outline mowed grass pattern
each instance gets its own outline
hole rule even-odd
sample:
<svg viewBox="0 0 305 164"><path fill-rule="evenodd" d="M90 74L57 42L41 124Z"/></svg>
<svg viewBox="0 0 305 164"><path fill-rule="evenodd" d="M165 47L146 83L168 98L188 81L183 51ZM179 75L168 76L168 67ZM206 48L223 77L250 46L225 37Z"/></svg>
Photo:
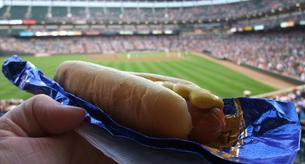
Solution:
<svg viewBox="0 0 305 164"><path fill-rule="evenodd" d="M176 77L185 79L193 82L211 91L217 95L223 97L237 97L242 96L244 90L250 90L254 95L273 91L274 89L246 76L206 59L188 53L182 60L166 61L114 61L92 60L86 55L61 55L46 57L21 57L25 60L31 61L37 67L48 77L52 78L57 66L64 61L69 60L81 60L88 61L126 71L147 72ZM26 99L32 95L23 91L12 85L1 73L0 80L0 99L19 98ZM146 55L155 55L158 57L166 55L164 53L156 52L146 53L136 53L137 56ZM5 58L0 58L1 66Z"/></svg>

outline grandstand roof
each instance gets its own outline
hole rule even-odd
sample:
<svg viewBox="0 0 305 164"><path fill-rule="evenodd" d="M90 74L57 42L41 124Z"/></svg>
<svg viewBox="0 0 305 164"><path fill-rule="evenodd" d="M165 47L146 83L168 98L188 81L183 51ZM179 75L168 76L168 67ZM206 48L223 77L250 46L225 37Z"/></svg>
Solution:
<svg viewBox="0 0 305 164"><path fill-rule="evenodd" d="M50 6L63 7L67 6L76 7L82 7L86 6L91 7L130 7L153 8L151 7L159 8L163 8L168 7L166 8L177 7L189 7L198 6L211 5L220 4L233 3L245 1L249 1L247 0L125 0L127 1L119 0L4 0L0 1L0 7L5 6Z"/></svg>

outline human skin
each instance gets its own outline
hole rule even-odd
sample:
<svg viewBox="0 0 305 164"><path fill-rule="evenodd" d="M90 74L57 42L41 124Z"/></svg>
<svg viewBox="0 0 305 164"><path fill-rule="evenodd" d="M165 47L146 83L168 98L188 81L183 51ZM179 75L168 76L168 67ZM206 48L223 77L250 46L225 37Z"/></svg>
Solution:
<svg viewBox="0 0 305 164"><path fill-rule="evenodd" d="M99 164L111 164L116 162L109 158L92 146L85 140L75 132L73 130L79 127L81 124L85 115L85 110L77 107L68 106L62 105L45 95L38 95L31 98L7 113L0 118L0 160L2 164L28 164L68 164L66 163L88 164L92 163Z"/></svg>

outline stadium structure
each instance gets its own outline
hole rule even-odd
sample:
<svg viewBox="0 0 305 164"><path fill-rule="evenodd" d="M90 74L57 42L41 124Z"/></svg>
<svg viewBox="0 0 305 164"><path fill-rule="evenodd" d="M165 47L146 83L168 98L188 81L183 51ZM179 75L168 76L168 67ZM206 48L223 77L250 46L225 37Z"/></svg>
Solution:
<svg viewBox="0 0 305 164"><path fill-rule="evenodd" d="M230 33L261 32L280 29L302 28L305 24L304 20L303 1L278 1L274 0L268 1L246 1L242 0L204 1L119 1L75 1L71 0L67 1L9 0L4 0L0 2L0 33L5 36L10 36L22 38L33 38L33 43L37 40L36 38L78 36L142 36L168 36L173 37L163 37L171 39L162 39L171 42L175 42L171 49L190 49L198 51L213 51L207 46L196 46L195 43L187 41L190 37L195 37L202 41L202 35L207 34L222 34L222 36L230 36L225 34ZM160 47L153 46L149 47L126 45L120 42L126 40L118 38L119 44L123 45L120 49L112 44L107 46L104 40L94 48L87 48L87 44L81 47L74 47L70 51L66 46L65 50L43 50L40 45L40 50L22 48L22 52L31 54L40 53L90 53L114 51L139 50L148 48L155 49L160 49ZM1 49L5 51L9 51L19 49L10 46L6 48L4 44ZM139 39L136 37L131 37L131 39ZM147 42L152 41L148 38ZM22 45L24 41L20 41Z"/></svg>
<svg viewBox="0 0 305 164"><path fill-rule="evenodd" d="M305 126L305 33L305 0L129 0L125 1L121 0L1 0L0 5L0 57L2 63L5 56L13 54L24 55L46 69L47 75L52 76L57 65L63 60L79 58L130 71L139 71L157 73L180 77L197 82L203 81L201 86L213 90L216 86L215 92L224 97L242 96L242 90L255 96L272 98L283 101L293 101L297 108L299 116ZM0 94L0 99L15 98L26 98L30 96L23 93L12 94L18 90L3 82L0 87L4 92ZM304 163L304 145L295 163ZM210 62L200 62L198 56L221 65L210 66ZM204 76L211 79L199 77L187 69L197 71ZM178 62L181 58L185 58L184 63L169 63L169 59ZM265 85L254 83L257 79ZM156 57L146 56L148 52ZM232 76L239 73L245 74L240 76ZM44 58L37 58L37 56L49 56ZM156 65L146 62L155 61ZM145 57L141 58L133 57L141 55ZM252 69L252 73L243 71ZM5 81L4 77L0 77L0 81ZM230 70L224 70L228 65ZM158 63L161 59L166 62ZM260 77L257 72L264 75ZM267 75L271 80L266 80ZM175 55L168 58L171 54ZM232 70L239 72L230 72Z"/></svg>

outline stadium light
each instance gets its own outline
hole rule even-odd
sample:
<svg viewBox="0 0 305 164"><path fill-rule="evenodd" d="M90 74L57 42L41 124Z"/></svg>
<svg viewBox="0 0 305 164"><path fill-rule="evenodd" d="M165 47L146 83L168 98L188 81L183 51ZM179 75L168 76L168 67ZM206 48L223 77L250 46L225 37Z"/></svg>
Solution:
<svg viewBox="0 0 305 164"><path fill-rule="evenodd" d="M10 20L9 23L11 25L21 25L22 24L22 20Z"/></svg>
<svg viewBox="0 0 305 164"><path fill-rule="evenodd" d="M157 35L163 34L162 33L162 31L160 30L154 30L153 29L152 34Z"/></svg>
<svg viewBox="0 0 305 164"><path fill-rule="evenodd" d="M300 7L300 3L296 3L296 7L300 8L298 7Z"/></svg>
<svg viewBox="0 0 305 164"><path fill-rule="evenodd" d="M138 34L145 35L147 35L151 32L149 31L139 31Z"/></svg>
<svg viewBox="0 0 305 164"><path fill-rule="evenodd" d="M56 31L52 31L54 32L51 32L51 36L58 36L59 34L60 33Z"/></svg>
<svg viewBox="0 0 305 164"><path fill-rule="evenodd" d="M255 32L256 31L264 30L264 25L255 25L254 28Z"/></svg>
<svg viewBox="0 0 305 164"><path fill-rule="evenodd" d="M6 25L10 24L10 21L8 20L0 20L0 24L2 25Z"/></svg>
<svg viewBox="0 0 305 164"><path fill-rule="evenodd" d="M59 31L58 34L58 36L66 36L67 34L67 32L65 31Z"/></svg>
<svg viewBox="0 0 305 164"><path fill-rule="evenodd" d="M281 28L287 28L288 27L288 23L286 22L282 22L280 25Z"/></svg>
<svg viewBox="0 0 305 164"><path fill-rule="evenodd" d="M237 28L236 27L232 27L230 30L231 33L233 33L237 32Z"/></svg>
<svg viewBox="0 0 305 164"><path fill-rule="evenodd" d="M79 20L75 21L75 24L84 25L87 23L85 20Z"/></svg>
<svg viewBox="0 0 305 164"><path fill-rule="evenodd" d="M169 35L173 34L173 31L171 30L166 30L165 29L164 34Z"/></svg>
<svg viewBox="0 0 305 164"><path fill-rule="evenodd" d="M42 36L47 36L49 35L45 32L43 32L37 31L36 33L35 31L35 36L39 37Z"/></svg>
<svg viewBox="0 0 305 164"><path fill-rule="evenodd" d="M119 34L122 35L133 35L135 33L132 31L119 31Z"/></svg>
<svg viewBox="0 0 305 164"><path fill-rule="evenodd" d="M289 21L287 22L283 22L280 24L281 28L285 28L294 27L295 26L295 22L293 21Z"/></svg>

